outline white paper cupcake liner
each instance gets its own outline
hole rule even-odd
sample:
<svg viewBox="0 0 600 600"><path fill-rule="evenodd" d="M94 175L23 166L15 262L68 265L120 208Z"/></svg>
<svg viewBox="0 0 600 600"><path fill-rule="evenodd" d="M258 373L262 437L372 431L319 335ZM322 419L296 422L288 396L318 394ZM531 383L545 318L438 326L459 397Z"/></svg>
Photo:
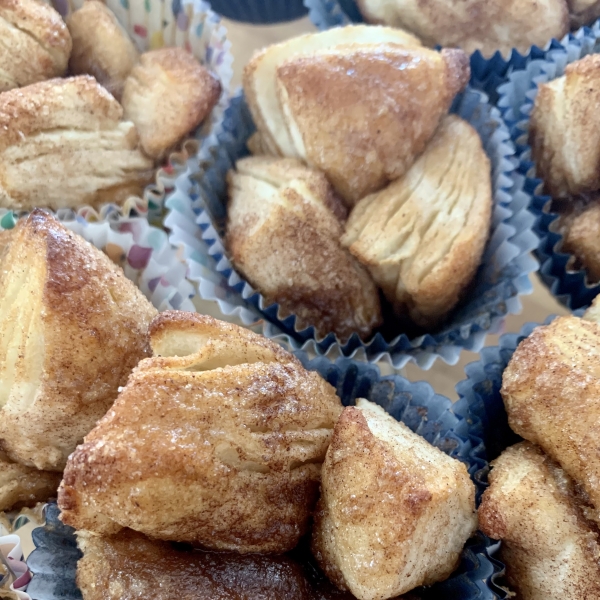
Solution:
<svg viewBox="0 0 600 600"><path fill-rule="evenodd" d="M56 216L65 227L78 234L110 257L113 261L121 266L127 278L134 282L159 311L171 309L194 312L195 308L192 299L196 293L193 284L186 279L187 266L177 249L170 245L167 234L161 229L151 226L144 217L124 217L116 213L100 222L91 222L79 217L74 217L71 211L59 211ZM0 229L11 229L15 223L13 215L9 212L0 217Z"/></svg>
<svg viewBox="0 0 600 600"><path fill-rule="evenodd" d="M130 35L140 52L165 47L182 47L187 49L219 79L223 89L220 100L204 123L183 142L177 152L171 154L163 166L157 170L154 183L147 186L142 198L131 197L121 206L110 204L96 209L87 205L78 209L76 215L88 220L99 220L107 212L116 212L123 216L149 216L152 221L158 223L161 218L165 195L171 190L175 177L184 170L188 162L195 163L205 158L205 141L212 134L218 134L221 130L225 109L228 104L231 81L233 75L231 45L227 37L227 32L218 15L210 9L210 4L201 0L174 0L167 2L163 0L105 0L106 5L112 10L121 24ZM82 6L84 0L44 0L53 5L63 17Z"/></svg>
<svg viewBox="0 0 600 600"><path fill-rule="evenodd" d="M487 93L493 105L497 102L496 90L499 85L505 82L509 73L514 70L523 68L530 59L542 58L547 50L561 46L561 41L552 38L542 49L533 45L525 55L513 48L507 56L503 56L500 52L496 52L492 57L486 58L478 51L471 55L471 68L473 77L478 81L480 89ZM355 0L304 0L305 5L309 10L310 19L320 30L324 30L353 23L360 23L365 22ZM570 35L581 35L589 29L585 26L575 34ZM588 27L597 28L599 23L593 23ZM569 35L563 39L563 43L568 39Z"/></svg>
<svg viewBox="0 0 600 600"><path fill-rule="evenodd" d="M556 229L558 213L551 212L551 198L543 193L541 180L537 178L528 141L529 120L539 85L562 75L566 66L588 54L600 51L600 23L596 23L591 29L583 29L565 39L562 44L548 51L540 58L529 58L524 67L510 74L507 82L498 88L500 98L498 104L516 145L519 162L518 172L526 177L525 189L532 194L531 210L536 217L535 229L541 240L536 253L541 263L540 276L551 292L561 303L573 310L588 306L596 295L600 294L600 282L589 283L585 269L572 268L573 256L561 251L563 236Z"/></svg>
<svg viewBox="0 0 600 600"><path fill-rule="evenodd" d="M238 158L247 154L245 143L255 128L242 95L233 99L225 117L223 132L212 149L212 156L195 171L189 169L177 179L175 189L166 202L169 213L164 224L171 230L170 243L181 248L189 267L189 278L198 283L199 295L206 300L216 302L227 319L250 327L268 337L275 339L290 349L302 348L315 354L342 355L362 360L375 361L384 360L397 370L411 360L428 370L438 357L450 364L456 363L463 348L477 352L483 345L486 334L499 330L506 315L520 311L519 294L532 292L529 274L537 269L537 262L528 255L537 245L537 238L532 231L533 217L527 210L530 197L521 190L522 178L514 177L514 149L498 111L490 106L483 92L468 89L456 102L453 110L471 123L479 133L492 164L494 203L492 233L472 290L448 323L437 332L410 339L404 334L389 342L379 333L362 342L355 333L347 343L341 343L333 334L317 339L313 327L298 331L295 316L280 318L278 304L267 305L262 297L236 273L226 256L221 238L226 198L225 175Z"/></svg>

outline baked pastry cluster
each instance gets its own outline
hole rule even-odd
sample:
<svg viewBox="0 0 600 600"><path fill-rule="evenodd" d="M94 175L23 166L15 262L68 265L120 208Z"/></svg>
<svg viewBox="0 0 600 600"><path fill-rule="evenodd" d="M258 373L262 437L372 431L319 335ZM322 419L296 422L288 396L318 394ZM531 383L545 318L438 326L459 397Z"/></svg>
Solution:
<svg viewBox="0 0 600 600"><path fill-rule="evenodd" d="M248 145L257 157L240 160L230 173L226 245L235 268L270 302L278 302L284 313L298 315L300 328L312 324L320 336L333 332L344 342L355 332L365 340L382 321L377 288L381 290L401 321L429 330L440 324L459 302L480 263L490 226L492 199L490 165L477 133L465 120L447 114L456 95L465 88L471 71L464 51L447 49L437 52L423 47L417 39L399 29L361 25L298 37L256 53L244 71L244 87L257 130Z"/></svg>
<svg viewBox="0 0 600 600"><path fill-rule="evenodd" d="M135 365L150 352L146 330L156 311L142 294L106 256L83 239L67 230L51 216L38 209L4 236L0 272L0 379L2 386L0 404L0 510L10 509L13 505L47 498L55 492L68 456L110 406Z"/></svg>
<svg viewBox="0 0 600 600"><path fill-rule="evenodd" d="M153 357L141 360L109 411L69 457L58 498L62 521L76 528L84 556L78 566L78 583L85 600L139 597L140 590L159 586L158 598L174 598L183 591L173 580L175 573L186 572L184 588L192 596L234 598L268 597L319 598L389 599L421 585L446 579L457 566L462 547L476 528L475 489L464 464L447 456L366 399L344 409L333 388L316 373L305 370L297 359L272 342L242 328L201 315L172 311L157 316L149 327ZM315 589L314 568L287 556L276 556L294 549L308 530L316 506L312 543L315 559L338 589L321 579ZM177 549L166 542L183 542L229 555ZM377 568L365 568L370 560Z"/></svg>
<svg viewBox="0 0 600 600"><path fill-rule="evenodd" d="M598 299L583 319L574 316L558 318L549 325L538 328L519 345L504 373L501 391L511 428L527 441L507 449L492 465L489 489L485 491L479 511L480 530L494 538L503 541L499 555L507 567L507 581L523 600L539 600L555 595L568 600L600 597L600 535L597 527L600 522L600 461L597 450L600 376L597 365L600 354L600 303Z"/></svg>
<svg viewBox="0 0 600 600"><path fill-rule="evenodd" d="M544 191L553 198L552 209L560 214L559 228L564 236L563 249L576 257L576 267L582 265L587 271L589 278L595 282L600 279L600 247L596 233L599 227L597 193L600 189L600 151L598 147L599 137L593 126L597 103L600 99L600 56L591 54L567 66L564 75L540 86L530 120L529 140L532 150L532 157L536 165L536 173L544 182Z"/></svg>
<svg viewBox="0 0 600 600"><path fill-rule="evenodd" d="M283 306L295 307L300 327L316 324L318 334L324 336L333 331L342 338L348 338L354 331L365 338L382 320L378 291L367 270L341 244L347 209L321 172L305 166L298 160L267 157L248 157L237 162L236 169L228 174L229 197L226 245L237 268L251 282L260 282L260 289L268 302L281 302Z"/></svg>
<svg viewBox="0 0 600 600"><path fill-rule="evenodd" d="M491 57L497 50L506 56L515 48L525 55L533 45L543 47L553 38L561 39L568 31L590 23L600 16L600 2L596 0L429 0L425 2L418 0L356 0L365 21L400 27L416 35L426 44L432 47L439 45L444 46L459 47L470 53L480 50L485 57Z"/></svg>
<svg viewBox="0 0 600 600"><path fill-rule="evenodd" d="M58 13L47 4L38 0L11 0L0 7L0 30L3 34L3 65L0 76L0 147L2 167L0 171L0 207L30 211L33 207L74 208L89 205L96 207L107 202L120 204L132 196L141 196L146 185L152 181L155 169L168 153L205 119L219 99L221 88L219 83L186 49L165 48L140 55L126 32L102 1L88 0L64 22Z"/></svg>

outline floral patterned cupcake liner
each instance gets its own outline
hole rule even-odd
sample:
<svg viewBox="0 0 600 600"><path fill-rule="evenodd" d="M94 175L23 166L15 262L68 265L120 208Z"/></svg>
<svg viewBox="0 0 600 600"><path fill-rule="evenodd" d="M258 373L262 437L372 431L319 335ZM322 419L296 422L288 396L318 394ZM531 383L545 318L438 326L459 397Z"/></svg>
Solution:
<svg viewBox="0 0 600 600"><path fill-rule="evenodd" d="M200 298L217 303L225 318L252 328L292 349L302 348L316 354L326 354L331 358L341 355L374 362L384 360L397 370L411 359L427 370L438 357L450 364L456 363L463 348L477 352L483 345L486 334L499 331L506 315L520 311L519 295L531 292L530 273L537 269L537 263L528 254L539 243L532 231L533 218L527 209L530 200L521 187L523 178L514 177L514 149L498 111L490 106L484 93L469 88L455 103L453 111L469 121L479 133L491 162L494 199L492 233L469 299L461 304L448 323L435 333L412 338L404 334L388 342L379 332L364 342L355 334L344 344L332 334L318 339L313 327L298 330L295 316L282 316L278 304L269 304L235 272L225 253L222 238L226 199L225 175L237 159L247 154L246 141L255 128L242 95L234 97L226 114L223 131L211 148L211 158L203 163L197 171L189 170L177 179L175 189L166 202L169 213L164 224L171 230L170 243L181 248L189 268L189 278L198 283Z"/></svg>
<svg viewBox="0 0 600 600"><path fill-rule="evenodd" d="M480 474L487 472L487 464L483 457L485 451L478 436L472 433L478 432L466 401L455 403L439 395L426 382L412 383L399 376L382 377L377 367L342 358L332 362L322 356L311 360L305 352L297 352L297 356L309 370L316 371L334 387L345 405L352 405L357 398L364 397L379 404L395 418L402 421L414 431L448 454L466 463L481 493ZM75 581L76 564L81 555L77 547L73 530L60 522L57 505L52 503L46 507L46 525L33 531L33 540L37 548L29 557L27 563L33 575L28 591L35 600L81 600ZM503 565L491 557L497 545L479 532L465 546L459 567L446 581L427 588L420 588L411 592L411 598L433 600L456 598L463 600L490 600L507 597L493 582L502 575Z"/></svg>
<svg viewBox="0 0 600 600"><path fill-rule="evenodd" d="M174 179L185 169L188 163L197 163L206 157L206 141L209 135L220 133L225 110L228 104L231 81L233 75L231 45L227 38L227 32L218 15L210 9L210 4L201 0L173 0L169 2L158 0L105 0L105 4L112 10L119 21L132 38L140 52L166 47L182 47L187 49L220 80L223 90L218 103L203 124L180 145L180 150L171 154L165 164L157 170L154 183L147 186L142 198L131 197L120 206L113 204L103 206L98 209L88 206L80 207L75 214L86 219L101 220L108 213L117 213L124 216L147 216L158 224L162 218L165 195L172 189ZM84 0L45 0L53 5L64 18L83 5Z"/></svg>
<svg viewBox="0 0 600 600"><path fill-rule="evenodd" d="M525 55L514 48L506 58L498 51L490 58L485 58L478 50L471 55L471 68L473 76L478 82L481 90L487 93L492 104L497 104L496 88L507 80L508 74L514 70L523 68L529 60L542 58L547 50L561 46L560 40L552 39L543 49L533 45ZM364 19L359 10L356 0L303 0L309 11L309 15L313 23L321 30L347 25L353 23L363 23ZM573 35L579 35L588 30L587 26ZM590 27L598 27L597 22ZM567 35L562 42L566 40L571 36Z"/></svg>
<svg viewBox="0 0 600 600"><path fill-rule="evenodd" d="M532 196L531 210L536 217L535 229L541 240L536 253L541 263L540 276L557 300L572 310L587 307L600 291L600 282L589 282L585 269L573 268L573 256L562 251L563 236L558 230L558 213L552 212L550 197L543 194L541 180L537 178L528 140L529 120L539 85L561 76L567 65L589 54L600 51L600 21L590 29L583 29L565 39L562 44L549 50L540 58L530 58L524 67L511 73L507 82L498 88L499 98L498 105L509 128L516 147L519 160L518 171L526 177L525 188Z"/></svg>
<svg viewBox="0 0 600 600"><path fill-rule="evenodd" d="M111 218L96 222L92 222L80 217L74 217L70 211L58 211L57 218L65 227L78 234L105 253L117 264L122 267L126 276L135 283L158 310L174 309L194 312L195 308L192 299L196 293L193 284L186 279L186 265L177 249L170 245L167 234L161 229L151 226L144 217L124 217L115 212ZM16 222L13 213L7 213L0 220L0 229L12 229Z"/></svg>
<svg viewBox="0 0 600 600"><path fill-rule="evenodd" d="M303 0L211 0L212 10L229 19L255 24L272 24L295 20L301 18L307 14L308 10L304 5Z"/></svg>
<svg viewBox="0 0 600 600"><path fill-rule="evenodd" d="M32 600L26 590L31 579L31 574L25 561L28 556L35 547L32 540L32 534L33 530L40 527L45 521L43 505L39 505L33 509L26 508L18 512L13 512L8 514L0 513L0 595L4 598L13 598L17 600Z"/></svg>

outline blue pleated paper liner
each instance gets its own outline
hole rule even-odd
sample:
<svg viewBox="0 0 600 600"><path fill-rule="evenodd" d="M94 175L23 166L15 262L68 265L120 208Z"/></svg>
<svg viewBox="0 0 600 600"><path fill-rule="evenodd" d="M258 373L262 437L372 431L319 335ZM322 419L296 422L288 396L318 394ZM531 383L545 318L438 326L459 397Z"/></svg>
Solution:
<svg viewBox="0 0 600 600"><path fill-rule="evenodd" d="M255 24L272 24L295 20L303 17L308 13L308 9L304 5L303 0L211 0L211 6L214 11L227 18L238 21Z"/></svg>
<svg viewBox="0 0 600 600"><path fill-rule="evenodd" d="M507 82L499 88L499 107L508 126L516 146L519 163L518 171L526 177L525 188L532 196L531 210L536 217L535 229L540 238L537 254L541 265L540 276L551 292L562 304L572 310L587 307L600 291L600 283L589 283L584 269L572 270L573 255L561 252L562 236L554 227L559 214L550 212L550 197L540 193L542 181L535 177L535 166L532 161L528 138L529 118L537 92L537 86L562 75L566 65L598 50L600 35L600 24L596 23L592 29L585 28L571 36L559 47L548 50L541 58L528 60L524 68L511 73Z"/></svg>
<svg viewBox="0 0 600 600"><path fill-rule="evenodd" d="M345 405L352 405L357 398L363 397L378 403L397 419L401 420L414 431L450 455L466 463L470 473L477 483L479 495L483 489L480 474L487 472L487 463L483 458L485 451L480 439L474 432L479 432L476 419L471 418L467 402L462 400L454 404L448 399L435 393L431 386L426 382L412 383L399 376L382 377L376 366L340 358L334 363L323 357L311 359L303 352L297 352L297 356L307 368L318 372L334 387ZM75 584L76 563L80 556L72 529L63 525L58 519L59 511L55 504L49 504L46 511L46 526L34 530L33 538L37 549L29 556L28 565L34 576L28 590L34 600L80 600L81 596ZM491 557L497 545L478 532L466 545L459 568L448 580L430 587L415 590L410 597L431 600L490 600L506 597L505 593L493 583L503 572L503 565Z"/></svg>
<svg viewBox="0 0 600 600"><path fill-rule="evenodd" d="M534 218L528 210L530 199L521 189L523 178L515 176L514 148L498 111L490 106L484 93L469 88L454 104L453 111L469 121L479 132L492 165L492 179L495 204L493 214L492 233L473 287L467 298L454 313L449 322L436 332L411 339L405 333L388 342L379 332L364 341L355 334L343 344L332 334L318 340L313 327L297 331L295 316L280 315L278 304L267 305L262 297L236 273L226 256L221 239L226 213L226 174L239 158L247 154L246 141L255 128L243 96L236 95L227 111L223 132L214 143L212 160L205 161L196 172L189 171L177 179L174 192L166 201L170 212L165 223L171 231L170 242L181 248L188 262L190 278L198 283L200 298L218 303L220 311L229 319L250 327L270 338L275 338L290 349L303 348L318 354L342 355L373 362L383 360L398 369L411 360L428 369L438 357L450 364L456 363L463 348L477 352L483 345L486 334L499 330L506 315L520 312L519 294L531 293L530 273L537 270L538 263L529 255L539 241L532 230Z"/></svg>

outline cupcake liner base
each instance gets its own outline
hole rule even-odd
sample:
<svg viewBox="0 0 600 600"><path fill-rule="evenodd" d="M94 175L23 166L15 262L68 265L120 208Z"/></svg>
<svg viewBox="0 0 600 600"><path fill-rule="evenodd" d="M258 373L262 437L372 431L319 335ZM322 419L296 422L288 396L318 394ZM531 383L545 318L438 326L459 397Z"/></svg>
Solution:
<svg viewBox="0 0 600 600"><path fill-rule="evenodd" d="M211 159L177 179L174 191L167 200L168 215L165 222L171 231L170 242L181 249L188 262L190 278L198 283L199 294L203 299L216 302L225 318L252 328L292 349L303 348L317 354L342 355L362 360L377 361L384 360L398 370L411 359L424 368L430 368L438 357L450 364L457 363L462 348L477 351L483 346L486 333L499 331L506 315L520 311L519 295L531 292L530 273L537 269L537 262L528 255L537 245L537 238L532 232L533 218L527 209L529 197L522 188L523 178L514 175L513 147L497 111L489 106L484 93L470 89L456 101L453 110L468 121L478 130L493 167L492 178L495 203L493 214L492 234L468 301L462 304L453 315L449 323L436 332L411 339L405 334L388 341L379 332L365 343L355 334L346 342L341 342L332 334L317 340L313 328L298 330L294 316L282 315L277 304L267 305L262 297L236 273L226 256L221 238L224 228L226 195L225 176L239 158L247 154L246 141L255 129L243 96L235 96L227 112L222 135L211 145Z"/></svg>

